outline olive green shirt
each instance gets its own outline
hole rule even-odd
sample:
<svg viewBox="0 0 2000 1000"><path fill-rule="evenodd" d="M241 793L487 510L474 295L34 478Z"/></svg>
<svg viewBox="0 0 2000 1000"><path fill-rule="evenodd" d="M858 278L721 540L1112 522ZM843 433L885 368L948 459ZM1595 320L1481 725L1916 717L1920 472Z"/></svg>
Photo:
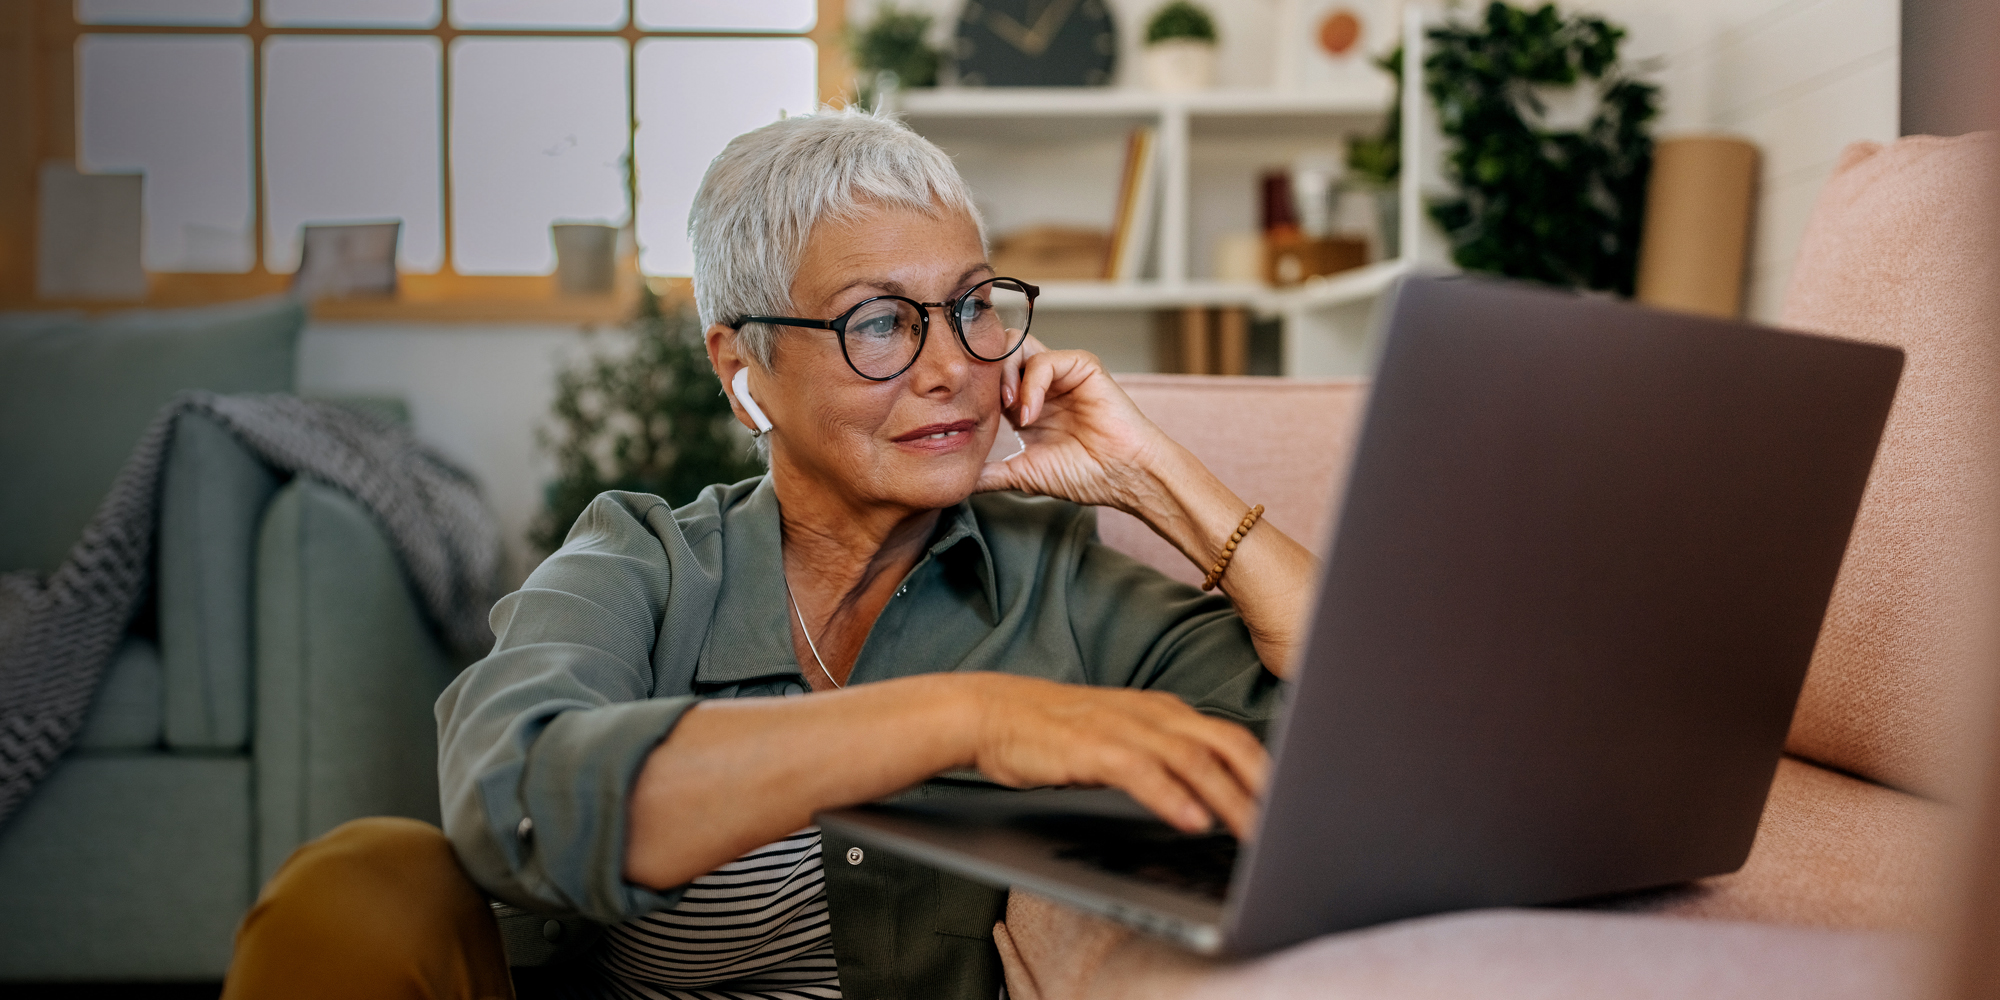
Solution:
<svg viewBox="0 0 2000 1000"><path fill-rule="evenodd" d="M445 828L469 874L486 890L511 904L614 923L675 904L679 890L655 891L623 879L627 796L649 752L667 737L683 712L702 699L794 695L808 691L793 649L783 580L779 507L768 477L712 488L678 511L652 495L606 492L583 513L562 546L493 609L493 653L462 672L438 700L441 790ZM931 672L995 670L1073 683L1169 690L1203 712L1239 721L1262 736L1278 705L1281 683L1260 665L1242 620L1227 600L1177 582L1097 541L1095 510L1055 499L982 493L944 512L931 544L879 615L852 669L849 685ZM843 993L852 998L995 996L1001 980L990 932L1004 905L1004 894L877 851L850 865L845 843L829 835L824 844L826 888ZM933 783L911 794L951 794L949 783Z"/></svg>

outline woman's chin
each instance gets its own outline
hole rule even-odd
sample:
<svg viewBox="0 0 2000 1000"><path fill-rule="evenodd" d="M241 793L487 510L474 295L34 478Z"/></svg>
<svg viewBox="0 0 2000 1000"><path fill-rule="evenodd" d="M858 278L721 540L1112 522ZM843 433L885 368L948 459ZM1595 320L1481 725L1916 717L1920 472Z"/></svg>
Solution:
<svg viewBox="0 0 2000 1000"><path fill-rule="evenodd" d="M885 498L898 505L914 509L935 509L955 506L974 492L983 463L983 454L970 461L965 452L956 454L919 456L899 455L895 472L879 483Z"/></svg>

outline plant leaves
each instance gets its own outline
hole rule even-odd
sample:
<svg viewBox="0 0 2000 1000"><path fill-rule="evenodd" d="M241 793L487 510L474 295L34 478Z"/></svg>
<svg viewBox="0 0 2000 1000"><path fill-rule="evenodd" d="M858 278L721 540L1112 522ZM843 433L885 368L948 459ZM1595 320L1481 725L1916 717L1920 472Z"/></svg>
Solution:
<svg viewBox="0 0 2000 1000"><path fill-rule="evenodd" d="M657 298L646 291L634 319L586 358L558 370L550 424L537 429L537 444L554 458L558 477L545 487L543 508L530 528L530 541L545 552L558 548L579 515L601 492L619 490L656 494L676 507L691 501L708 485L736 481L763 473L709 363L699 320L686 304L663 313Z"/></svg>
<svg viewBox="0 0 2000 1000"><path fill-rule="evenodd" d="M1551 3L1532 10L1495 1L1476 25L1448 25L1429 29L1424 79L1449 145L1443 171L1461 195L1430 206L1430 213L1449 236L1454 260L1460 267L1563 286L1608 290L1629 296L1633 290L1652 147L1648 126L1658 113L1659 88L1623 75L1617 58L1624 30L1592 15L1563 18ZM1523 103L1540 112L1532 85L1566 86L1588 80L1601 91L1596 116L1579 132L1541 132L1521 116Z"/></svg>

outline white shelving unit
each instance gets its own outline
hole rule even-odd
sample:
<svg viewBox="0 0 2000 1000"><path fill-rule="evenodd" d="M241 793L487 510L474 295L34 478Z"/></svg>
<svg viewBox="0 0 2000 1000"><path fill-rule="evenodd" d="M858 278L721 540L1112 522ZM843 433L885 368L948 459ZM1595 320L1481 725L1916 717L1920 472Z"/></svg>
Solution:
<svg viewBox="0 0 2000 1000"><path fill-rule="evenodd" d="M953 154L995 232L1045 221L1105 226L1110 219L1126 133L1138 124L1157 128L1160 201L1148 277L1133 282L1046 282L1039 312L1110 323L1110 316L1195 306L1237 307L1284 318L1284 372L1301 376L1363 374L1371 368L1373 348L1369 338L1376 301L1402 273L1442 256L1419 211L1423 171L1404 170L1400 198L1402 256L1286 289L1209 279L1203 257L1220 231L1254 231L1256 173L1306 152L1337 152L1346 137L1379 131L1393 89L1386 79L1345 92L1316 94L1233 89L1173 96L1137 89L1015 88L917 90L898 94L896 108L910 125ZM1421 163L1419 149L1429 129L1404 128L1403 163ZM1421 16L1412 4L1404 26L1406 52L1421 44ZM1422 122L1426 107L1416 86L1407 86L1402 114ZM1123 323L1128 336L1149 336L1150 321ZM1406 61L1406 75L1421 65L1421 58Z"/></svg>

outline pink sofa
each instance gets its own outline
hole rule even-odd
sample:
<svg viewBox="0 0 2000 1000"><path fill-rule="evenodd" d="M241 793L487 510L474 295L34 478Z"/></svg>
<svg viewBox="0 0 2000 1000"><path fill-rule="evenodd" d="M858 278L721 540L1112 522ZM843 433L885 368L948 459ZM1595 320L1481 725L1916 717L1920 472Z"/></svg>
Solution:
<svg viewBox="0 0 2000 1000"><path fill-rule="evenodd" d="M1990 133L1952 139L1922 137L1850 147L1819 199L1788 292L1784 326L1903 346L1908 363L1751 857L1741 871L1648 899L1640 912L1496 910L1441 916L1320 939L1254 962L1230 965L1196 960L1102 922L1017 893L999 939L1015 1000L1081 997L1914 996L1932 988L1926 967L1966 902L1953 888L1983 748L1981 709L1992 701L1995 540L2000 508L1989 452L2000 427L2000 309L1995 309L2000 138ZM1129 375L1121 380L1146 412L1295 537L1323 553L1334 496L1367 391L1364 383ZM1186 580L1197 572L1134 520L1110 513L1101 520L1105 540ZM1992 810L1996 828L1977 842L2000 846L2000 808Z"/></svg>

